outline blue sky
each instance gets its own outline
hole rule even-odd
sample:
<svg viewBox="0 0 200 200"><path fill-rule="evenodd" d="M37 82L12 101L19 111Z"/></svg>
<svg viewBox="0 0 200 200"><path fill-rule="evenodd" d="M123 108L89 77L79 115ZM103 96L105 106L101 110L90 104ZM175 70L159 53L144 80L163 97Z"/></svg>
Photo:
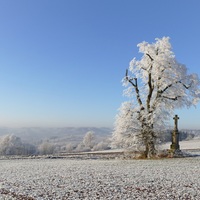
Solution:
<svg viewBox="0 0 200 200"><path fill-rule="evenodd" d="M122 94L123 89L121 82L130 60L134 57L139 58L137 44L143 41L152 42L158 37L169 36L178 61L186 65L191 73L197 73L200 77L200 61L199 57L200 47L200 14L199 10L200 4L198 0L185 1L177 0L162 1L158 0L83 0L0 0L0 126L26 127L31 126L49 126L53 127L74 126L105 126L112 127L120 104L125 100ZM180 128L200 128L199 118L200 114L200 106L195 109L176 111L180 116Z"/></svg>

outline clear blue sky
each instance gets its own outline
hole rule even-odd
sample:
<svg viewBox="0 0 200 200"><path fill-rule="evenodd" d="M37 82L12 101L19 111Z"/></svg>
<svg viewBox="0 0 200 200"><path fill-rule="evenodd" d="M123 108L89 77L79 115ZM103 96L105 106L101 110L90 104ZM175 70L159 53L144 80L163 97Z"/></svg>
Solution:
<svg viewBox="0 0 200 200"><path fill-rule="evenodd" d="M200 0L183 1L179 0L124 0L27 0L0 0L0 126L18 126L22 127L35 126L55 126L59 127L68 126L105 126L112 127L117 110L123 101L121 81L132 57L139 57L137 44L143 41L152 42L158 37L169 36L178 61L186 65L191 73L195 72L200 76L200 11ZM181 128L200 128L200 106L195 109L177 111L181 118L180 123Z"/></svg>

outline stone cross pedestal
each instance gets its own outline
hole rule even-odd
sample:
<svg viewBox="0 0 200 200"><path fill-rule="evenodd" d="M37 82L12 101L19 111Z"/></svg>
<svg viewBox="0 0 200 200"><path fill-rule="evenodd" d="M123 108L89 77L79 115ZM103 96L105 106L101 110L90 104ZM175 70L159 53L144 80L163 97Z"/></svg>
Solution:
<svg viewBox="0 0 200 200"><path fill-rule="evenodd" d="M170 146L170 150L174 152L178 150L178 151L180 150L179 139L178 124L178 119L179 119L178 115L175 115L174 119L173 117L174 121L174 129L172 133L172 144Z"/></svg>

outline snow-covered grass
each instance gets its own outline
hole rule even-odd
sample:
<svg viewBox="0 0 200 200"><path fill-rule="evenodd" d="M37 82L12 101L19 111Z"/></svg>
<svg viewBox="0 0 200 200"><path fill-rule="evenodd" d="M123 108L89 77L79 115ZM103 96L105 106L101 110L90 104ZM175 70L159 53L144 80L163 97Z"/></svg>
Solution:
<svg viewBox="0 0 200 200"><path fill-rule="evenodd" d="M193 157L189 158L170 159L150 160L84 160L62 159L37 159L5 160L0 160L0 199L28 199L46 200L67 199L104 199L121 200L144 199L198 199L200 195L200 157Z"/></svg>
<svg viewBox="0 0 200 200"><path fill-rule="evenodd" d="M179 142L180 148L180 149L184 150L187 149L200 149L200 138L196 138L191 140L185 141L181 141ZM169 142L167 143L162 145L162 149L169 149L170 147L171 142Z"/></svg>

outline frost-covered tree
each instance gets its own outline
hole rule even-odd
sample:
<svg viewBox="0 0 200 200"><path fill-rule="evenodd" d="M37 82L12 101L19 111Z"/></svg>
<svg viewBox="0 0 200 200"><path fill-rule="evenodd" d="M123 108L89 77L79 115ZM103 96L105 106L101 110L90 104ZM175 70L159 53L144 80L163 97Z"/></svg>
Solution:
<svg viewBox="0 0 200 200"><path fill-rule="evenodd" d="M83 142L84 146L89 148L92 149L92 147L93 147L95 143L95 139L94 132L92 131L88 131L85 136L84 135Z"/></svg>
<svg viewBox="0 0 200 200"><path fill-rule="evenodd" d="M0 154L3 155L25 155L32 154L36 153L36 149L35 146L27 143L23 143L20 138L14 135L5 135L0 137Z"/></svg>
<svg viewBox="0 0 200 200"><path fill-rule="evenodd" d="M15 136L16 135L4 135L6 136L2 136L0 140L0 153L3 155L17 155L22 154L23 148L23 146L20 138Z"/></svg>
<svg viewBox="0 0 200 200"><path fill-rule="evenodd" d="M198 76L195 74L187 74L187 69L185 65L181 64L177 61L173 52L169 41L169 37L164 37L160 39L156 39L156 42L151 44L144 42L138 44L139 52L143 54L142 58L139 60L133 59L130 63L129 67L123 80L123 84L126 88L123 94L130 98L130 102L123 103L117 116L113 136L113 144L120 144L124 147L132 148L138 146L144 147L144 152L146 157L152 157L156 155L156 148L155 146L160 132L165 126L169 119L173 114L174 109L179 109L185 107L189 107L193 105L196 105L200 98L200 93L199 86L200 82Z"/></svg>
<svg viewBox="0 0 200 200"><path fill-rule="evenodd" d="M94 132L92 131L88 131L85 135L83 139L83 141L82 141L77 145L76 150L77 151L79 152L84 151L91 151L95 144L95 139Z"/></svg>
<svg viewBox="0 0 200 200"><path fill-rule="evenodd" d="M119 109L119 113L116 118L115 125L115 130L112 138L113 142L112 141L112 146L122 148L131 148L136 147L136 141L138 142L135 137L140 133L138 125L139 124L135 121L134 114L131 102L123 102L120 108Z"/></svg>

